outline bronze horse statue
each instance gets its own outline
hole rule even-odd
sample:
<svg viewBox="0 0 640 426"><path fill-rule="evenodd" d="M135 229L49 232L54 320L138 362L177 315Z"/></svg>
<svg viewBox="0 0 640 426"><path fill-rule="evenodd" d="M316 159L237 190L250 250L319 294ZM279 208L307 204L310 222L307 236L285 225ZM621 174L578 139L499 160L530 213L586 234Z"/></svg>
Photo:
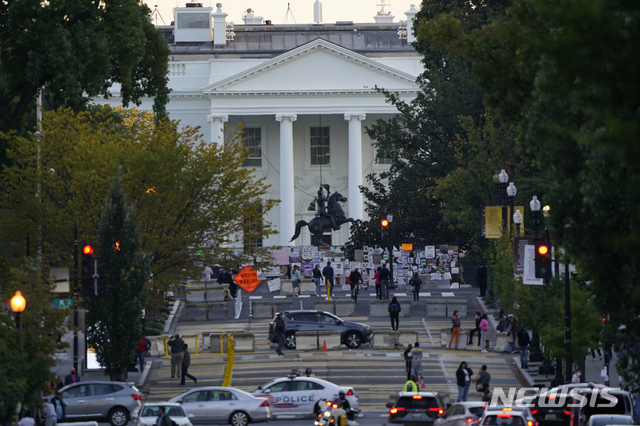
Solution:
<svg viewBox="0 0 640 426"><path fill-rule="evenodd" d="M315 237L316 245L329 245L321 241L323 233L328 230L332 230L332 225L329 218L322 216L317 216L309 222L303 220L297 221L295 233L290 241L293 241L298 238L302 227L308 226L309 230ZM327 213L333 216L337 227L348 222L354 223L354 219L346 217L344 212L339 203L344 203L348 199L338 192L335 192L330 195L327 204Z"/></svg>

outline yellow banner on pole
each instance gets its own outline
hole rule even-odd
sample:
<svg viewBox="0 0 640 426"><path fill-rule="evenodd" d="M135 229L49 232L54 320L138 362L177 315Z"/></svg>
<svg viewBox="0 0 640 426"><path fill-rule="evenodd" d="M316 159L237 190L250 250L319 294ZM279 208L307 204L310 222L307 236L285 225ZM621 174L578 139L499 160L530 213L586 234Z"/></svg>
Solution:
<svg viewBox="0 0 640 426"><path fill-rule="evenodd" d="M485 238L492 239L499 239L502 235L502 207L498 206L485 206Z"/></svg>

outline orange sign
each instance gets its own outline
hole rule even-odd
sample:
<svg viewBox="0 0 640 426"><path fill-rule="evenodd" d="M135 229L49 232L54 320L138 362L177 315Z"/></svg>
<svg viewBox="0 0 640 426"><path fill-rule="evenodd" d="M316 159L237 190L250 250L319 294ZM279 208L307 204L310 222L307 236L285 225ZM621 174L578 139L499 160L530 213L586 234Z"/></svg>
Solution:
<svg viewBox="0 0 640 426"><path fill-rule="evenodd" d="M261 282L258 278L257 272L255 268L251 266L244 266L239 272L233 279L241 288L249 293L253 292Z"/></svg>

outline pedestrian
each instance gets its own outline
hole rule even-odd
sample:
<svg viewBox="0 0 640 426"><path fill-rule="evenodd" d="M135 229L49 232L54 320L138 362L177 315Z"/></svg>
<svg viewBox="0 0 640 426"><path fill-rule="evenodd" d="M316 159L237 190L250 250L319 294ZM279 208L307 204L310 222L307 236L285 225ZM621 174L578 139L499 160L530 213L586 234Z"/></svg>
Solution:
<svg viewBox="0 0 640 426"><path fill-rule="evenodd" d="M517 336L518 345L520 349L520 354L521 366L524 370L528 368L528 349L530 342L530 337L528 332L523 325L518 331Z"/></svg>
<svg viewBox="0 0 640 426"><path fill-rule="evenodd" d="M64 385L62 381L59 376L55 373L54 372L51 379L47 384L48 389L44 391L44 395L46 396L51 395L55 395L55 392L63 387Z"/></svg>
<svg viewBox="0 0 640 426"><path fill-rule="evenodd" d="M192 375L188 374L188 370L190 366L190 360L191 362L190 354L188 350L188 345L185 343L183 346L183 355L181 368L182 370L182 376L180 386L185 386L185 378L187 377L194 381L194 385L197 386L197 378Z"/></svg>
<svg viewBox="0 0 640 426"><path fill-rule="evenodd" d="M279 312L276 318L274 330L278 342L278 346L276 350L276 353L283 356L282 348L284 347L285 343L285 330L286 324L283 318L283 313Z"/></svg>
<svg viewBox="0 0 640 426"><path fill-rule="evenodd" d="M486 261L483 259L481 259L480 264L476 269L476 281L479 287L480 291L480 297L486 297L487 281L487 270Z"/></svg>
<svg viewBox="0 0 640 426"><path fill-rule="evenodd" d="M482 364L481 370L478 374L474 379L476 386L476 390L483 393L487 392L490 386L490 382L491 378L490 374L487 371L487 366Z"/></svg>
<svg viewBox="0 0 640 426"><path fill-rule="evenodd" d="M398 330L399 326L399 314L401 311L401 306L396 297L394 296L389 304L388 309L389 314L392 328L392 330Z"/></svg>
<svg viewBox="0 0 640 426"><path fill-rule="evenodd" d="M515 343L516 345L517 327L517 321L513 314L509 314L507 318L507 341L504 353L516 353L516 348Z"/></svg>
<svg viewBox="0 0 640 426"><path fill-rule="evenodd" d="M171 350L171 378L177 375L178 378L180 378L180 372L182 363L184 348L184 343L183 339L181 339L179 334L175 334L167 343Z"/></svg>
<svg viewBox="0 0 640 426"><path fill-rule="evenodd" d="M414 272L412 277L409 281L409 283L412 287L413 291L413 300L417 306L418 303L419 305L419 292L422 284L422 280L419 277L418 272Z"/></svg>
<svg viewBox="0 0 640 426"><path fill-rule="evenodd" d="M412 359L411 352L413 347L410 343L407 345L407 349L404 351L405 369L406 367L407 376L407 380L411 380L411 363Z"/></svg>
<svg viewBox="0 0 640 426"><path fill-rule="evenodd" d="M217 282L221 285L227 284L229 291L229 296L234 299L236 298L237 289L237 285L232 278L233 270L229 268L229 272L228 272L221 268L220 271Z"/></svg>
<svg viewBox="0 0 640 426"><path fill-rule="evenodd" d="M460 319L457 310L454 310L451 321L452 323L451 333L448 346L448 349L451 349L452 342L455 336L455 349L458 349L459 338L461 327Z"/></svg>
<svg viewBox="0 0 640 426"><path fill-rule="evenodd" d="M45 422L45 426L57 426L57 420L56 409L52 402L54 398L53 396L46 400L45 400L43 408L43 414Z"/></svg>
<svg viewBox="0 0 640 426"><path fill-rule="evenodd" d="M480 340L481 352L487 353L485 352L487 352L485 344L489 326L488 323L488 318L486 314L483 314L479 325L481 337L480 336Z"/></svg>
<svg viewBox="0 0 640 426"><path fill-rule="evenodd" d="M170 415L166 414L166 410L164 406L159 406L158 409L158 419L156 422L156 426L172 426L172 421L169 416Z"/></svg>
<svg viewBox="0 0 640 426"><path fill-rule="evenodd" d="M349 276L351 292L351 297L356 303L359 290L359 284L363 282L362 276L358 270L358 268L355 268L351 273Z"/></svg>
<svg viewBox="0 0 640 426"><path fill-rule="evenodd" d="M389 300L389 290L391 274L388 268L387 270L386 264L382 264L380 271L380 283L381 295L381 299Z"/></svg>
<svg viewBox="0 0 640 426"><path fill-rule="evenodd" d="M475 327L470 333L469 338L468 345L472 345L473 341L473 337L477 332L478 336L478 342L477 346L480 346L480 336L481 334L479 326L481 320L481 316L480 312L476 312L475 317Z"/></svg>
<svg viewBox="0 0 640 426"><path fill-rule="evenodd" d="M305 376L308 377L315 377L315 374L313 374L312 370L309 366L308 368L306 368L305 372Z"/></svg>
<svg viewBox="0 0 640 426"><path fill-rule="evenodd" d="M213 271L211 267L206 263L204 263L204 268L202 272L202 281L206 284L211 281L213 273Z"/></svg>
<svg viewBox="0 0 640 426"><path fill-rule="evenodd" d="M424 376L422 364L423 354L419 342L415 342L414 346L411 352L411 375L416 377L416 383L419 378L421 387L425 388Z"/></svg>
<svg viewBox="0 0 640 426"><path fill-rule="evenodd" d="M320 297L320 284L322 280L322 274L319 268L319 264L315 264L312 274L313 280L315 284L315 295L316 297Z"/></svg>
<svg viewBox="0 0 640 426"><path fill-rule="evenodd" d="M571 381L571 383L577 384L582 382L581 375L581 370L579 369L577 369L573 375Z"/></svg>
<svg viewBox="0 0 640 426"><path fill-rule="evenodd" d="M334 270L332 266L330 261L328 261L326 266L323 269L322 274L324 278L327 289L327 295L329 299L334 297L333 289L334 279Z"/></svg>
<svg viewBox="0 0 640 426"><path fill-rule="evenodd" d="M65 377L65 381L64 382L65 386L74 383L80 382L80 378L75 369L73 366L70 370L70 374Z"/></svg>
<svg viewBox="0 0 640 426"><path fill-rule="evenodd" d="M464 360L460 365L456 372L456 378L458 389L458 397L456 402L463 402L467 401L470 384L473 373Z"/></svg>
<svg viewBox="0 0 640 426"><path fill-rule="evenodd" d="M143 334L138 344L137 353L139 361L140 368L140 372L144 371L145 360L147 352L150 350L151 343L149 339Z"/></svg>
<svg viewBox="0 0 640 426"><path fill-rule="evenodd" d="M31 417L28 411L24 411L20 414L20 418L18 422L18 426L35 426L35 421L33 417Z"/></svg>
<svg viewBox="0 0 640 426"><path fill-rule="evenodd" d="M300 287L302 279L300 272L300 269L298 265L294 265L292 272L291 280L293 292L293 297L298 297L299 295Z"/></svg>
<svg viewBox="0 0 640 426"><path fill-rule="evenodd" d="M418 392L418 378L415 376L411 376L407 381L404 386L403 389L404 392Z"/></svg>
<svg viewBox="0 0 640 426"><path fill-rule="evenodd" d="M382 299L381 287L380 276L381 267L377 267L376 272L374 274L374 282L376 293L376 298L380 300Z"/></svg>
<svg viewBox="0 0 640 426"><path fill-rule="evenodd" d="M66 407L69 405L63 399L62 394L58 391L56 391L55 396L50 400L54 408L56 415L57 422L64 422L66 418Z"/></svg>

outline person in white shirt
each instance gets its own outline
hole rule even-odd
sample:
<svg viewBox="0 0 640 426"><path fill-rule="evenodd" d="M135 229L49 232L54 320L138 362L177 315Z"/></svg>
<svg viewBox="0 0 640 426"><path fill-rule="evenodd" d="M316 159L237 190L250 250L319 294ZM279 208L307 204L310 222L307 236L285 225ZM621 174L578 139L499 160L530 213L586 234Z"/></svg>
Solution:
<svg viewBox="0 0 640 426"><path fill-rule="evenodd" d="M573 375L571 381L571 383L581 383L581 370L578 369Z"/></svg>

